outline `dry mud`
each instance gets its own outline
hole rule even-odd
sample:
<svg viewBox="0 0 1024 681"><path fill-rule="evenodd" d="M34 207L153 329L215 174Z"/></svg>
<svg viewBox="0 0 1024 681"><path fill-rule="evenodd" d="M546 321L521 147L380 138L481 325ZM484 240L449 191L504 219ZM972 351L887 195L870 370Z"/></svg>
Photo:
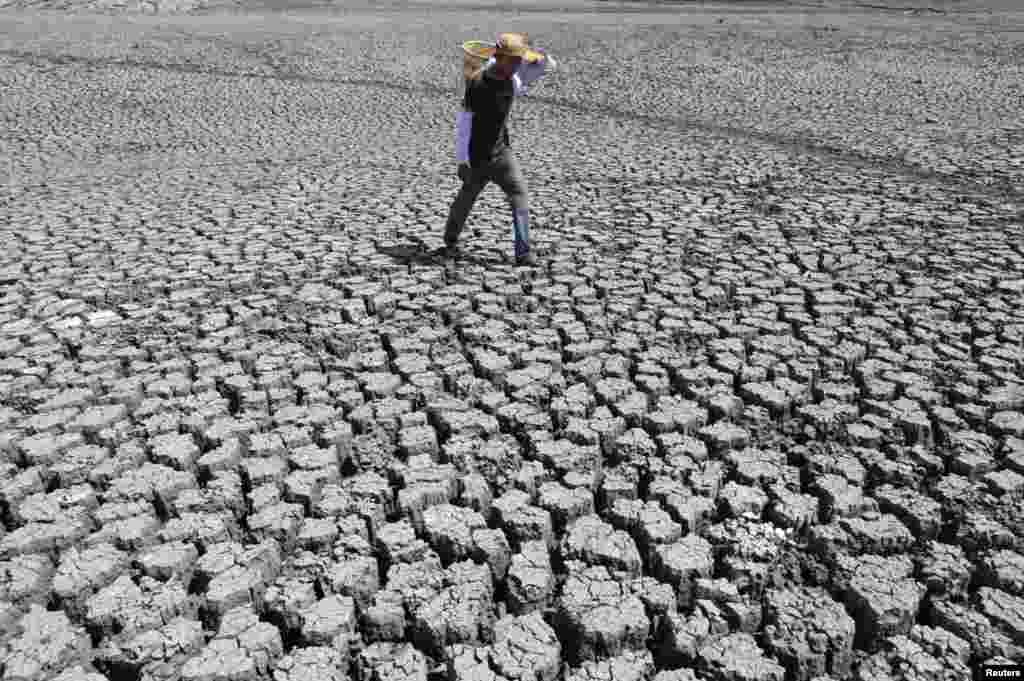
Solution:
<svg viewBox="0 0 1024 681"><path fill-rule="evenodd" d="M963 680L981 661L1021 659L1024 634L1024 264L1021 42L1024 16L1009 3L671 3L533 2L173 4L6 3L0 15L0 535L0 676L6 681L304 681L807 680ZM561 61L514 109L510 134L530 186L537 268L511 267L511 220L499 190L487 189L470 219L464 257L450 262L431 257L457 184L452 152L461 41L506 29L523 30Z"/></svg>

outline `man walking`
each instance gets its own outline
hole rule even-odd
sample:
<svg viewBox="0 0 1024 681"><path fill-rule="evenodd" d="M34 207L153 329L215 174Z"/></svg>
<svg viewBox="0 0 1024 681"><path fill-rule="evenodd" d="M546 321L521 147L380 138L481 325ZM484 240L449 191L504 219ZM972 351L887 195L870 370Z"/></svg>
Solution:
<svg viewBox="0 0 1024 681"><path fill-rule="evenodd" d="M445 229L443 255L451 257L458 254L458 239L467 218L480 192L492 181L499 185L506 195L512 211L514 256L516 265L536 266L536 256L530 251L528 201L526 184L511 148L507 127L507 121L514 97L524 94L528 85L543 75L549 63L555 68L554 59L544 54L534 61L527 61L527 40L524 34L504 33L499 36L493 58L468 77L462 108L457 114L456 129L456 157L459 177L463 183L450 209Z"/></svg>

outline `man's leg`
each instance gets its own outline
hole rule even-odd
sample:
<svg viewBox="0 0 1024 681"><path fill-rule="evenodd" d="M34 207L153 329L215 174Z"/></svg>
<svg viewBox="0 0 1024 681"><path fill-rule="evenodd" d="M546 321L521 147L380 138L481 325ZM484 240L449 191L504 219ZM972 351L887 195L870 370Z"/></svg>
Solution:
<svg viewBox="0 0 1024 681"><path fill-rule="evenodd" d="M524 176L511 150L506 150L495 164L493 174L493 179L502 189L506 195L512 212L513 220L513 230L514 250L516 258L523 258L528 255L530 248L528 194Z"/></svg>
<svg viewBox="0 0 1024 681"><path fill-rule="evenodd" d="M483 167L471 169L470 177L462 185L450 208L448 219L446 224L444 238L446 246L451 246L455 245L471 210L477 198L489 181L487 170Z"/></svg>

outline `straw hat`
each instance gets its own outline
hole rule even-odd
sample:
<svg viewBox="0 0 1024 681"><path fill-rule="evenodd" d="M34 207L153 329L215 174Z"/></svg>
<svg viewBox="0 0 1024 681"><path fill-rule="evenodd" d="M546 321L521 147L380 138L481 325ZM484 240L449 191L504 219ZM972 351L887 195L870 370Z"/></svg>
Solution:
<svg viewBox="0 0 1024 681"><path fill-rule="evenodd" d="M477 40L471 40L464 42L462 46L464 55L463 73L467 78L486 63L490 58L504 54L521 57L527 62L536 62L543 58L543 53L527 48L527 38L526 34L508 33L499 34L497 44L490 44Z"/></svg>
<svg viewBox="0 0 1024 681"><path fill-rule="evenodd" d="M495 49L495 57L514 57L525 58L527 53L527 38L526 34L518 33L503 33L499 34Z"/></svg>

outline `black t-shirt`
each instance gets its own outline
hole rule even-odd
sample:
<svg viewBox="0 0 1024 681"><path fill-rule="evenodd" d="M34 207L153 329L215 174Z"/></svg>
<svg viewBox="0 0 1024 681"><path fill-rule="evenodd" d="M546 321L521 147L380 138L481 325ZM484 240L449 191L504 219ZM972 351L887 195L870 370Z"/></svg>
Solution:
<svg viewBox="0 0 1024 681"><path fill-rule="evenodd" d="M514 97L512 80L501 80L493 78L490 73L486 72L479 80L467 82L464 104L465 109L474 113L470 141L470 161L473 166L478 166L500 155L510 144L506 123Z"/></svg>

